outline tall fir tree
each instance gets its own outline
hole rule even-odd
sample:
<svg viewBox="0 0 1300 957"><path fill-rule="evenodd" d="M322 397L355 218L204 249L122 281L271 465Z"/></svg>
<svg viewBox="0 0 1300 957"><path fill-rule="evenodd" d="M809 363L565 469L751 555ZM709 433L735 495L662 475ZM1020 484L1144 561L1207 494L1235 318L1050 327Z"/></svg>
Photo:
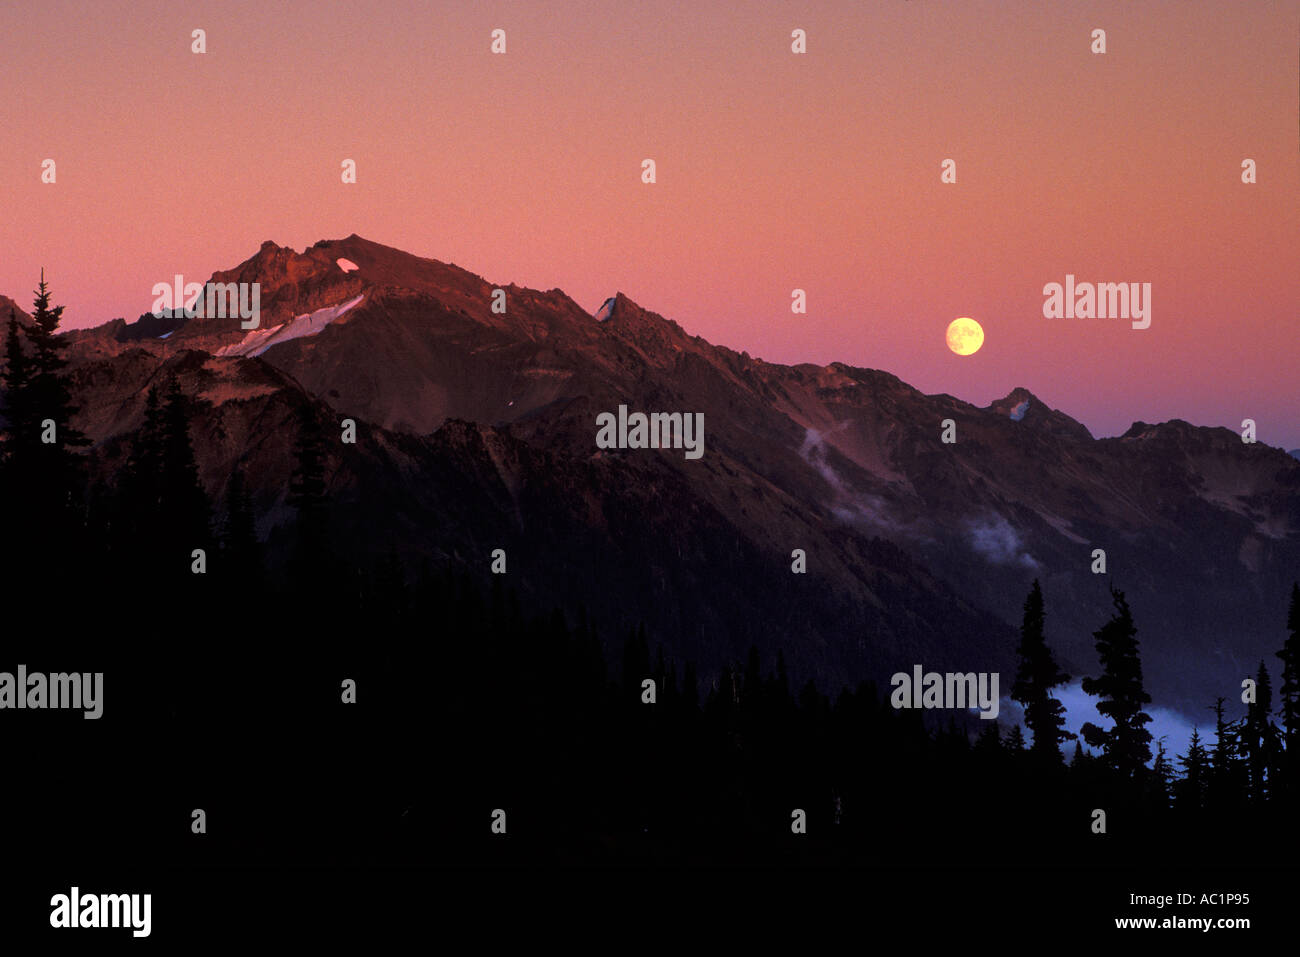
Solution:
<svg viewBox="0 0 1300 957"><path fill-rule="evenodd" d="M1290 599L1287 622L1289 634L1277 656L1284 662L1278 694L1284 746L1283 765L1283 788L1292 800L1300 800L1300 583L1293 583Z"/></svg>
<svg viewBox="0 0 1300 957"><path fill-rule="evenodd" d="M48 476L71 482L77 471L77 458L72 450L89 445L89 440L72 426L72 419L78 410L73 404L66 369L68 362L64 354L69 343L57 333L64 306L50 306L51 294L42 271L31 323L23 329L31 346L30 375L28 384L30 412L43 431L47 429L46 423L52 423L55 441L40 443L50 450L50 461L46 466ZM59 488L60 494L72 491L71 485Z"/></svg>
<svg viewBox="0 0 1300 957"><path fill-rule="evenodd" d="M1020 644L1018 648L1019 666L1010 697L1024 706L1024 721L1033 738L1031 750L1035 760L1045 765L1060 766L1063 761L1059 745L1078 736L1064 728L1065 709L1061 702L1051 695L1051 690L1069 681L1069 676L1059 669L1044 638L1045 615L1043 598L1039 582L1035 580L1024 605Z"/></svg>
<svg viewBox="0 0 1300 957"><path fill-rule="evenodd" d="M1076 740L1074 751L1071 758L1070 764L1071 768L1080 769L1086 764L1088 757L1083 750L1081 741Z"/></svg>
<svg viewBox="0 0 1300 957"><path fill-rule="evenodd" d="M1151 803L1157 811L1163 812L1169 808L1175 782L1176 775L1168 756L1164 736L1157 743L1157 750L1149 778Z"/></svg>
<svg viewBox="0 0 1300 957"><path fill-rule="evenodd" d="M210 503L200 480L190 434L192 404L174 377L162 389L152 384L145 397L144 420L131 439L114 500L108 533L112 548L122 562L152 580L163 578L176 583L197 584L197 578L191 574L194 549L203 549L209 563L213 560ZM179 593L172 596L180 603L186 600Z"/></svg>
<svg viewBox="0 0 1300 957"><path fill-rule="evenodd" d="M33 445L38 441L37 432L27 407L31 400L28 390L31 376L30 361L23 348L19 324L15 316L11 316L7 325L5 344L5 366L0 378L4 385L3 404L0 408L5 418L5 443L0 448L0 464L16 453L22 444Z"/></svg>
<svg viewBox="0 0 1300 957"><path fill-rule="evenodd" d="M1210 752L1209 771L1207 782L1207 806L1218 812L1234 809L1243 803L1247 792L1247 781L1238 741L1239 724L1225 719L1225 699L1219 696L1211 709L1215 715L1215 743Z"/></svg>
<svg viewBox="0 0 1300 957"><path fill-rule="evenodd" d="M1252 802L1260 804L1266 801L1276 783L1282 756L1282 742L1280 730L1271 720L1272 706L1271 680L1265 665L1261 660L1255 681L1255 700L1247 704L1247 712L1241 732L1249 777L1249 791Z"/></svg>
<svg viewBox="0 0 1300 957"><path fill-rule="evenodd" d="M1004 752L1015 757L1021 756L1026 749L1024 736L1019 724L1012 726L1011 730L1003 743L1003 748Z"/></svg>
<svg viewBox="0 0 1300 957"><path fill-rule="evenodd" d="M27 463L33 461L37 433L27 406L29 401L30 362L23 348L17 318L11 311L5 342L5 363L0 379L4 387L0 402L0 411L4 417L3 440L0 444L0 528L4 529L5 547L0 550L0 575L10 587L21 588L26 576L28 516L23 485L31 476Z"/></svg>
<svg viewBox="0 0 1300 957"><path fill-rule="evenodd" d="M1198 729L1194 727L1191 736L1187 754L1178 756L1178 762L1183 772L1183 778L1175 785L1175 793L1178 806L1193 813L1198 813L1205 807L1209 768L1209 757L1201 740Z"/></svg>
<svg viewBox="0 0 1300 957"><path fill-rule="evenodd" d="M64 306L51 306L51 293L42 271L31 323L20 327L27 344L20 343L16 318L12 316L6 339L6 404L13 412L5 454L5 483L10 505L6 531L9 548L32 574L23 576L21 587L52 587L43 573L69 555L80 553L84 544L84 496L81 455L76 451L90 443L71 423L78 409L73 405L64 354L68 344L57 332Z"/></svg>
<svg viewBox="0 0 1300 957"><path fill-rule="evenodd" d="M1146 762L1151 759L1151 732L1145 727L1152 719L1141 708L1153 700L1144 690L1140 658L1135 625L1123 592L1111 587L1114 610L1111 619L1094 633L1102 671L1100 677L1083 678L1082 691L1098 698L1097 711L1114 722L1111 728L1103 729L1090 722L1084 724L1082 730L1085 741L1091 746L1101 748L1104 765L1122 780L1133 780L1144 774Z"/></svg>

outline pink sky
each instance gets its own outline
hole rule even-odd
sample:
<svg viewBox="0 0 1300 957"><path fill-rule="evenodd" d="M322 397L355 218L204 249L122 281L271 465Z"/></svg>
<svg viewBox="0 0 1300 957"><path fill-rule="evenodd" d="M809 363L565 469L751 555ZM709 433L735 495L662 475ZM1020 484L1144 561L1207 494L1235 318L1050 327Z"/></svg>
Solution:
<svg viewBox="0 0 1300 957"><path fill-rule="evenodd" d="M710 340L777 362L840 362L888 370L919 388L984 404L1021 384L1102 434L1173 417L1234 428L1254 417L1261 442L1299 448L1300 160L1296 56L1300 3L1163 3L679 2L430 3L426 2L104 2L0 5L0 189L0 291L27 305L42 265L72 327L147 311L153 284L181 273L195 282L250 257L264 239L298 248L351 233L467 268L497 282L563 289L592 312L617 290ZM1143 332L1120 320L1044 320L1042 287L1070 273L1080 281L1152 283L1153 323ZM988 338L976 357L953 357L942 332L960 314L978 318ZM807 290L809 315L790 314L790 291ZM490 30L507 30L507 54L489 53ZM940 184L940 161L957 160L957 185ZM807 30L808 54L791 54L790 31ZM340 183L342 159L356 159L359 183ZM656 159L658 183L641 184L640 161ZM207 30L207 54L190 53L192 29ZM40 162L56 159L58 183L40 183ZM1240 162L1257 161L1258 184L1241 184ZM1106 29L1108 53L1092 55L1090 32Z"/></svg>

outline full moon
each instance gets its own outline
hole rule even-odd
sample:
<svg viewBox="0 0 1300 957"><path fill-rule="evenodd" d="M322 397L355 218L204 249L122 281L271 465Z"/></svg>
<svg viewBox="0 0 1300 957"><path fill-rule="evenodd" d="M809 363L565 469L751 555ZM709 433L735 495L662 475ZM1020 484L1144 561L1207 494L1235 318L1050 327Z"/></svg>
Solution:
<svg viewBox="0 0 1300 957"><path fill-rule="evenodd" d="M972 355L980 349L984 341L984 333L980 324L972 318L966 317L961 317L952 321L947 328L946 335L947 344L954 354L965 356Z"/></svg>

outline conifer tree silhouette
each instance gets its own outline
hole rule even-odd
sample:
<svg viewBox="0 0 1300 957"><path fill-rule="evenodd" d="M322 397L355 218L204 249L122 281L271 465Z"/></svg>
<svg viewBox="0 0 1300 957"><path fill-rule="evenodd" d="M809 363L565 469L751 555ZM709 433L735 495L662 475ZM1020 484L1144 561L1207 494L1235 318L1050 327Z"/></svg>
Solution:
<svg viewBox="0 0 1300 957"><path fill-rule="evenodd" d="M1183 777L1175 785L1176 800L1181 808L1195 813L1201 811L1205 806L1209 767L1209 757L1201 740L1198 729L1194 727L1190 738L1187 754L1178 756L1178 762L1183 771Z"/></svg>
<svg viewBox="0 0 1300 957"><path fill-rule="evenodd" d="M1019 724L1013 726L1003 743L1003 750L1014 757L1022 756L1026 749L1024 736Z"/></svg>
<svg viewBox="0 0 1300 957"><path fill-rule="evenodd" d="M1175 770L1169 759L1165 743L1166 739L1162 737L1157 743L1157 750L1149 778L1151 803L1156 810L1162 812L1169 808L1176 776Z"/></svg>
<svg viewBox="0 0 1300 957"><path fill-rule="evenodd" d="M1024 706L1024 723L1033 736L1031 751L1036 761L1048 766L1061 766L1060 743L1077 738L1074 733L1064 729L1065 709L1059 700L1051 696L1051 689L1069 681L1069 676L1060 670L1045 642L1044 629L1045 618L1043 597L1039 583L1036 579L1025 602L1019 648L1019 666L1010 697Z"/></svg>
<svg viewBox="0 0 1300 957"><path fill-rule="evenodd" d="M4 482L9 502L6 532L14 558L26 569L48 568L63 556L80 553L84 547L84 493L81 455L76 451L90 443L71 423L78 410L72 402L64 354L69 344L56 332L65 307L51 305L51 293L42 271L31 323L22 326L11 313L6 337L5 400L8 424L4 455ZM34 573L25 579L28 586L51 587Z"/></svg>
<svg viewBox="0 0 1300 957"><path fill-rule="evenodd" d="M30 401L28 390L31 376L30 361L23 348L19 325L16 317L11 315L8 321L5 343L5 365L0 380L4 385L3 397L0 401L0 411L4 414L6 441L0 448L0 465L19 452L22 445L33 445L37 440L37 433L27 406Z"/></svg>
<svg viewBox="0 0 1300 957"><path fill-rule="evenodd" d="M1110 620L1094 633L1102 671L1099 677L1082 679L1082 691L1099 698L1096 710L1113 721L1111 729L1103 729L1090 722L1084 724L1082 730L1085 741L1091 746L1101 748L1104 766L1125 782L1141 776L1151 755L1150 745L1151 735L1145 726L1152 720L1141 708L1153 700L1144 690L1135 624L1123 592L1111 587L1111 594L1115 610Z"/></svg>
<svg viewBox="0 0 1300 957"><path fill-rule="evenodd" d="M1282 741L1280 731L1271 719L1272 705L1271 679L1265 665L1261 660L1256 678L1255 701L1247 705L1247 713L1241 730L1249 778L1249 792L1252 803L1261 804L1269 798L1277 779L1282 756Z"/></svg>
<svg viewBox="0 0 1300 957"><path fill-rule="evenodd" d="M1225 719L1224 698L1218 697L1211 709L1215 715L1215 743L1210 752L1209 771L1207 783L1207 805L1220 815L1237 808L1243 803L1248 788L1238 740L1239 725Z"/></svg>
<svg viewBox="0 0 1300 957"><path fill-rule="evenodd" d="M1287 626L1289 634L1282 647L1275 655L1284 662L1278 694L1284 746L1283 763L1283 788L1292 800L1300 800L1300 583L1293 583L1288 611Z"/></svg>
<svg viewBox="0 0 1300 957"><path fill-rule="evenodd" d="M1087 761L1087 757L1082 748L1082 742L1076 740L1075 748L1072 755L1070 765L1072 769L1081 769Z"/></svg>

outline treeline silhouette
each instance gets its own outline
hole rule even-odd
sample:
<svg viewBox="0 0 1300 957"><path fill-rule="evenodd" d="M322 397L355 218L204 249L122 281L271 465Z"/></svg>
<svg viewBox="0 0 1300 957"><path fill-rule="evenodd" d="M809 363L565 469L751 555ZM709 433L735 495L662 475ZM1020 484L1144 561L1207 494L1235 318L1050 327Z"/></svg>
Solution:
<svg viewBox="0 0 1300 957"><path fill-rule="evenodd" d="M966 713L898 710L872 681L828 695L813 682L791 688L783 651L767 662L757 652L709 677L673 655L671 635L652 643L643 627L609 632L582 609L524 610L504 577L448 564L356 561L336 548L326 474L326 439L317 405L302 403L288 502L296 514L284 567L267 568L244 475L233 474L223 501L212 503L200 481L189 431L193 405L174 380L150 391L124 467L108 480L88 482L83 437L76 431L59 318L42 275L31 325L9 318L0 383L0 526L3 530L3 671L104 672L104 718L32 710L0 712L0 741L24 785L2 789L14 851L171 864L862 864L888 866L1251 862L1293 834L1300 788L1296 738L1300 693L1300 585L1293 587L1277 697L1263 662L1244 718L1230 721L1219 698L1212 747L1196 731L1186 755L1152 752L1136 627L1122 592L1112 588L1113 611L1095 633L1099 670L1082 682L1112 726L1086 725L1067 764L1060 749L1073 739L1053 690L1068 681L1044 640L1045 600L1037 581L1026 598L1013 691L1032 739ZM1240 694L1241 675L1224 675L1224 688Z"/></svg>

